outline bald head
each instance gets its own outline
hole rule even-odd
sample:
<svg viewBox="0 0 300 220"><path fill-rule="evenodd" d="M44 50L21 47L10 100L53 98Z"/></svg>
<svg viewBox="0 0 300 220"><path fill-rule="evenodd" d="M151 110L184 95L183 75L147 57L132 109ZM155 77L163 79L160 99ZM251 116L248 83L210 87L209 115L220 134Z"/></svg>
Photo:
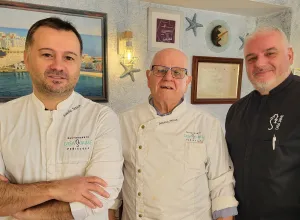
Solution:
<svg viewBox="0 0 300 220"><path fill-rule="evenodd" d="M188 60L187 56L181 51L177 49L171 48L166 48L168 49L164 49L156 53L152 60L151 66L152 68L152 65L162 65L172 67L178 67L187 68L187 64Z"/></svg>
<svg viewBox="0 0 300 220"><path fill-rule="evenodd" d="M146 74L148 81L148 86L150 89L153 100L156 107L161 112L168 112L177 106L179 102L183 97L192 79L192 76L187 76L186 72L188 60L187 56L181 51L177 49L170 48L164 49L156 53L152 61L151 65L150 70L147 70ZM165 111L158 106L168 106L169 111ZM177 74L180 73L180 78L173 75ZM152 65L155 65L155 68L152 68ZM180 70L184 69L184 72L180 71ZM172 67L176 70L171 70Z"/></svg>

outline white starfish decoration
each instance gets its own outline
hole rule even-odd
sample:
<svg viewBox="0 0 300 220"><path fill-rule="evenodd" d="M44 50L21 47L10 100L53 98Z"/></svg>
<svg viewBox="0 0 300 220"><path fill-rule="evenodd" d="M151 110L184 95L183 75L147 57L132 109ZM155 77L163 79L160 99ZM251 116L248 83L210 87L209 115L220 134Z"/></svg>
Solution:
<svg viewBox="0 0 300 220"><path fill-rule="evenodd" d="M203 25L196 22L196 13L195 13L192 20L190 18L186 17L186 19L189 23L190 26L187 28L186 27L186 31L193 29L194 34L195 38L197 36L197 32L196 31L197 27L203 27Z"/></svg>
<svg viewBox="0 0 300 220"><path fill-rule="evenodd" d="M124 70L125 71L121 74L120 78L123 78L129 75L130 76L132 81L134 82L135 80L133 73L136 72L140 72L140 69L134 68L133 69L133 65L130 65L129 67L125 65L121 62L120 64L123 66Z"/></svg>

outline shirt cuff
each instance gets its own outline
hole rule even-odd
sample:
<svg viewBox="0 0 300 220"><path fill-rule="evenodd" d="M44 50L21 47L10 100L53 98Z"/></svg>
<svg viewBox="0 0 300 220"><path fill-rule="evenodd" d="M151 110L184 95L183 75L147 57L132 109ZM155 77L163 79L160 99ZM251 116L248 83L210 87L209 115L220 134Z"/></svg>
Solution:
<svg viewBox="0 0 300 220"><path fill-rule="evenodd" d="M84 220L88 215L88 213L86 211L86 207L82 203L76 202L71 202L73 203L68 203L70 204L71 212L73 216L74 220Z"/></svg>
<svg viewBox="0 0 300 220"><path fill-rule="evenodd" d="M215 220L219 218L225 218L230 216L234 216L238 214L237 207L230 207L228 208L227 208L213 212L213 219Z"/></svg>
<svg viewBox="0 0 300 220"><path fill-rule="evenodd" d="M238 202L235 198L234 196L221 196L212 200L212 212L219 211L217 210L222 210L226 208L232 207L236 207L238 206Z"/></svg>

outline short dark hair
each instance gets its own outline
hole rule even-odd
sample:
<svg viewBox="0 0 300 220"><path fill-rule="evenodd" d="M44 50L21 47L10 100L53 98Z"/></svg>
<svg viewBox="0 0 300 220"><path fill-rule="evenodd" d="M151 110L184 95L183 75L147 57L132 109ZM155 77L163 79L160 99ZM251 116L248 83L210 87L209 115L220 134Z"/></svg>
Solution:
<svg viewBox="0 0 300 220"><path fill-rule="evenodd" d="M80 35L76 29L73 25L73 24L67 21L65 21L57 17L48 17L50 18L43 19L38 21L31 26L28 32L26 39L25 46L25 50L28 50L31 45L32 45L33 41L33 36L37 29L41 27L47 27L52 28L56 30L72 31L75 34L79 41L80 45L80 53L82 53L83 47L83 43Z"/></svg>

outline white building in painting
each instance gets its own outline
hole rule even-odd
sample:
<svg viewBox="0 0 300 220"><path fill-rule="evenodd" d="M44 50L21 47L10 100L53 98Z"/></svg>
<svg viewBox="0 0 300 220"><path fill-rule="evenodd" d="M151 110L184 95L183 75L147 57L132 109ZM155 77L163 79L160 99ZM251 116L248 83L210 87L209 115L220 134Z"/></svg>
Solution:
<svg viewBox="0 0 300 220"><path fill-rule="evenodd" d="M23 68L22 64L19 64L23 60L23 53L25 48L25 44L26 38L24 37L18 36L17 34L13 33L8 33L0 32L0 50L2 50L5 55L0 60L0 68L10 67L14 66L14 68L19 69L23 69ZM18 64L16 67L14 64Z"/></svg>
<svg viewBox="0 0 300 220"><path fill-rule="evenodd" d="M11 47L25 47L25 43L26 39L25 37L18 36L17 34L13 33L5 34L7 33L1 32L0 33L0 49L2 48L9 49Z"/></svg>

